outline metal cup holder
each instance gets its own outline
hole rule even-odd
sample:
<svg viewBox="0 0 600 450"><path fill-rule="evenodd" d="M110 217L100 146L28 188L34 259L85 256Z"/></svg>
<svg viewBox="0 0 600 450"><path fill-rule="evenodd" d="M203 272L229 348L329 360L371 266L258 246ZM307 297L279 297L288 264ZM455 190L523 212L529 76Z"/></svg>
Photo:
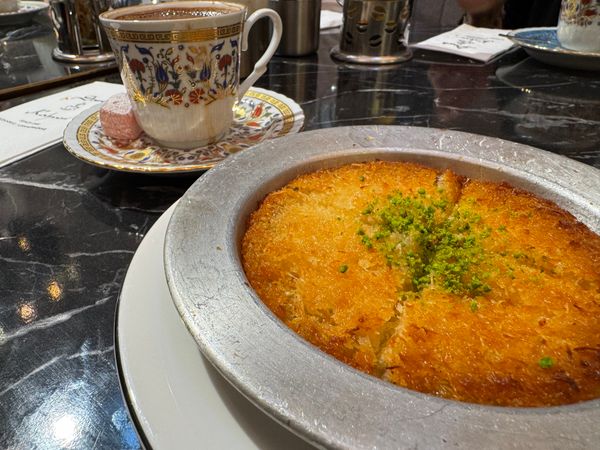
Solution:
<svg viewBox="0 0 600 450"><path fill-rule="evenodd" d="M412 55L407 45L408 40L409 22L412 6L412 0L346 0L343 5L343 24L339 46L334 47L331 53L333 57L343 61L368 64L385 64L401 62L410 59Z"/></svg>
<svg viewBox="0 0 600 450"><path fill-rule="evenodd" d="M111 0L49 0L51 21L57 38L57 46L53 51L53 56L56 60L78 63L95 63L108 61L114 58L110 45L98 19L99 14L115 6Z"/></svg>

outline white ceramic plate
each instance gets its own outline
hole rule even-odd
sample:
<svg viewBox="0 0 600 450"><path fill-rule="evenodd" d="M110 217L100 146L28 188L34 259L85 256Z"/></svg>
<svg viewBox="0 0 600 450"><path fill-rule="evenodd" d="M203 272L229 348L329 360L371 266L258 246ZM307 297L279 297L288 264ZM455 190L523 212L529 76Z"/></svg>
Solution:
<svg viewBox="0 0 600 450"><path fill-rule="evenodd" d="M186 173L205 170L210 168L230 155L267 140L298 132L303 127L304 115L302 108L293 100L281 94L268 90L253 87L249 89L234 110L234 121L228 133L218 142L190 150L182 150L160 146L144 133L137 139L125 142L115 141L104 134L99 119L99 112L101 105L94 106L75 117L68 125L65 131L63 141L66 149L77 158L94 165L115 170L131 172L159 174L172 173Z"/></svg>
<svg viewBox="0 0 600 450"><path fill-rule="evenodd" d="M132 260L123 285L117 313L117 338L118 360L122 375L121 379L131 412L147 444L156 450L201 448L212 449L304 449L310 446L272 420L248 401L220 376L208 361L203 358L194 340L188 333L171 300L165 279L162 253L165 231L174 207L171 207L154 225L143 240Z"/></svg>

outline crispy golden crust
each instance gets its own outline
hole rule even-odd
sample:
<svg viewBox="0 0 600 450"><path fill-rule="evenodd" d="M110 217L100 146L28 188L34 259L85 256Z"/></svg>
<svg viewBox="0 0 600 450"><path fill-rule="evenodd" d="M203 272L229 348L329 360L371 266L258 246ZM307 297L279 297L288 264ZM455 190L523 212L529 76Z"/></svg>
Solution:
<svg viewBox="0 0 600 450"><path fill-rule="evenodd" d="M372 162L304 175L268 196L252 216L242 244L243 265L250 283L269 308L293 330L331 355L361 370L408 388L457 400L499 405L534 406L563 404L600 397L600 238L552 203L506 185L463 179L448 171L440 173L432 169L408 163ZM372 225L372 220L364 211L399 191L407 198L425 198L432 203L444 198L449 207L436 211L435 220L441 223L451 215L467 210L478 217L471 229L486 233L480 244L485 257L477 267L484 273L489 292L476 294L452 293L434 280L416 293L409 269L401 264L389 264L382 252L365 245L357 231Z"/></svg>

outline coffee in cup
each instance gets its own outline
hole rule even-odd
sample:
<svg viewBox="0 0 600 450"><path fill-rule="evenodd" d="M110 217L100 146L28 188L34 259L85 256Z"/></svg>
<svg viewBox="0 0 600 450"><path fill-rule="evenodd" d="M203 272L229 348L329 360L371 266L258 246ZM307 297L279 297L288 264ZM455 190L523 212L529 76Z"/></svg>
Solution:
<svg viewBox="0 0 600 450"><path fill-rule="evenodd" d="M100 17L118 62L123 82L133 106L134 113L144 132L163 146L184 149L191 149L217 141L227 132L233 120L233 107L246 91L266 70L266 66L278 46L282 31L280 18L272 9L259 9L246 19L247 10L245 6L233 3L206 1L188 1L128 7L102 13ZM240 54L247 45L248 34L253 24L262 17L269 17L273 25L273 34L267 50L257 62L252 73L240 84Z"/></svg>

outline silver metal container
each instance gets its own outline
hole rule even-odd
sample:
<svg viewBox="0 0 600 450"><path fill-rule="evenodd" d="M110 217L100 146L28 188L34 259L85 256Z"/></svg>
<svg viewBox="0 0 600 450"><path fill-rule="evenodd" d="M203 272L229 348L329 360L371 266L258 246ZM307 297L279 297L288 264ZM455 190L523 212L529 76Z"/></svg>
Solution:
<svg viewBox="0 0 600 450"><path fill-rule="evenodd" d="M412 6L412 0L346 0L343 6L343 24L339 46L334 47L331 53L333 57L340 60L354 63L375 64L386 64L402 62L410 59L412 55L407 45L408 41L409 22Z"/></svg>
<svg viewBox="0 0 600 450"><path fill-rule="evenodd" d="M88 62L93 63L108 61L114 58L110 45L98 19L99 14L107 10L111 5L111 0L49 0L50 16L57 39L57 46L53 52L53 57L58 60L70 62L84 63Z"/></svg>
<svg viewBox="0 0 600 450"><path fill-rule="evenodd" d="M597 233L600 229L600 170L568 158L509 141L461 132L428 128L392 126L363 126L334 128L306 132L268 141L233 155L200 178L186 193L175 209L167 230L164 250L166 278L175 304L185 324L204 354L237 389L270 416L315 445L325 448L380 449L421 448L503 449L526 448L538 449L557 448L564 449L597 448L600 441L600 399L557 407L525 408L487 406L449 400L399 387L359 372L324 353L295 334L272 314L250 286L241 265L240 244L250 215L269 192L279 189L298 175L355 162L376 160L407 161L441 169L448 168L463 176L496 182L505 182L555 202Z"/></svg>
<svg viewBox="0 0 600 450"><path fill-rule="evenodd" d="M319 45L320 19L321 0L269 0L269 7L274 10L280 15L283 25L283 33L280 44L277 50L276 54L286 56L303 56L316 52Z"/></svg>

